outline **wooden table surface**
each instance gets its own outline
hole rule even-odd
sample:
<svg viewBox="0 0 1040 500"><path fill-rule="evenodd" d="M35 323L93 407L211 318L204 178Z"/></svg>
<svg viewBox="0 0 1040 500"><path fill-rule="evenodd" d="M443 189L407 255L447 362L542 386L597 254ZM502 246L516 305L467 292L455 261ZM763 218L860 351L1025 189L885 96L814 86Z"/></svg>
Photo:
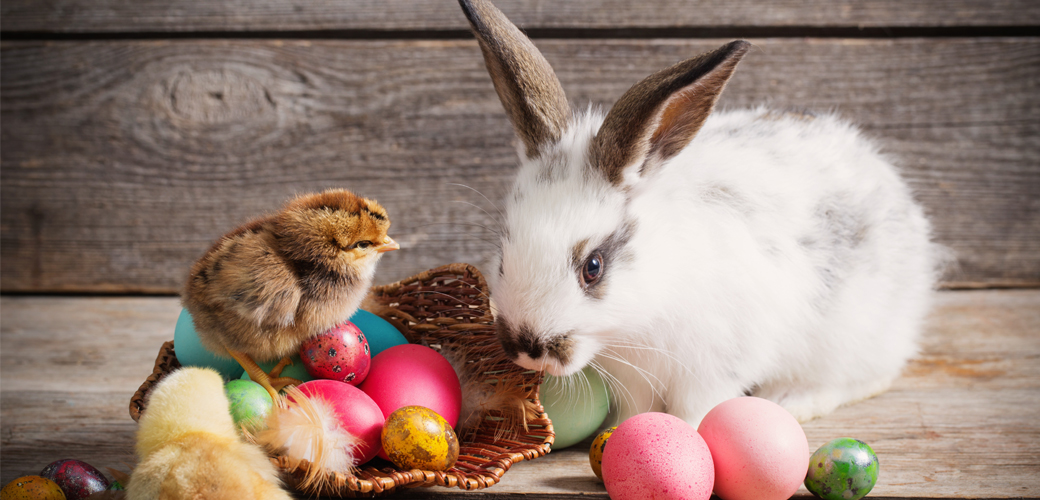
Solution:
<svg viewBox="0 0 1040 500"><path fill-rule="evenodd" d="M1040 498L1040 290L942 291L927 326L921 353L891 391L803 425L812 449L835 437L852 436L872 444L881 462L880 479L870 498ZM127 414L130 397L150 372L161 342L171 339L180 308L175 297L63 297L5 296L0 299L0 482L36 472L55 459L77 458L97 466L128 470L134 463L133 444L136 425ZM606 498L605 490L588 467L585 445L555 451L540 459L516 464L496 487L473 493L438 488L399 492L397 498ZM810 497L803 488L796 497Z"/></svg>

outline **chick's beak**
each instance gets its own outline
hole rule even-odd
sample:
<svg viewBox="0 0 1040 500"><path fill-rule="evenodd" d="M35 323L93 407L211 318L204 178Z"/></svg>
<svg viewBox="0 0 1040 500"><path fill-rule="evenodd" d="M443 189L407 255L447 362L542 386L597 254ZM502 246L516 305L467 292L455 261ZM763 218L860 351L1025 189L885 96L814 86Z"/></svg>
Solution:
<svg viewBox="0 0 1040 500"><path fill-rule="evenodd" d="M380 245L374 249L379 253L384 253L390 251L397 250L401 247L397 242L388 236L387 236Z"/></svg>

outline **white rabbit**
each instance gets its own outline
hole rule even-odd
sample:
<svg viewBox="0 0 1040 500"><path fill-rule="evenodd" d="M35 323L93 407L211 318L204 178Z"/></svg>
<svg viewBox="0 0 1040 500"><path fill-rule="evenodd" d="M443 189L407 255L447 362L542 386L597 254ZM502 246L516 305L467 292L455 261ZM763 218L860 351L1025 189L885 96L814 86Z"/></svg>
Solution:
<svg viewBox="0 0 1040 500"><path fill-rule="evenodd" d="M524 146L515 185L506 202L500 265L489 277L501 345L519 365L562 377L592 364L614 383L618 421L644 411L666 411L695 425L716 403L748 393L773 400L804 421L886 390L912 355L937 275L929 223L894 167L855 128L833 116L812 116L759 109L710 114L715 102L750 43L737 41L653 74L627 91L605 116L593 111L573 115L555 74L533 44L492 5L484 0L460 0L482 49L494 86Z"/></svg>

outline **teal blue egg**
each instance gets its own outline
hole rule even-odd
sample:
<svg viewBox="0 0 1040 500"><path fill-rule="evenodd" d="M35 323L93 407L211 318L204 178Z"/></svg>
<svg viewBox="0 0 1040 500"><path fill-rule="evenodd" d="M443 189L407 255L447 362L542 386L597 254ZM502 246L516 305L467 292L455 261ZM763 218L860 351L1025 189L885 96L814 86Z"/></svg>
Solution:
<svg viewBox="0 0 1040 500"><path fill-rule="evenodd" d="M231 380L225 384L225 390L229 403L229 409L236 426L243 426L251 430L259 430L266 427L265 421L273 406L273 401L267 390L255 382L248 380Z"/></svg>
<svg viewBox="0 0 1040 500"><path fill-rule="evenodd" d="M385 320L374 314L365 310L359 309L349 320L361 330L368 342L371 352L371 356L374 357L387 348L408 343L407 339L392 325Z"/></svg>
<svg viewBox="0 0 1040 500"><path fill-rule="evenodd" d="M225 380L237 378L242 371L242 367L234 360L227 356L218 356L204 347L200 342L194 327L193 321L187 310L183 309L177 321L174 334L174 347L177 359L182 366L210 367L219 372Z"/></svg>
<svg viewBox="0 0 1040 500"><path fill-rule="evenodd" d="M556 435L552 449L559 449L574 445L595 434L605 420L609 409L610 398L606 384L597 372L589 366L577 373L566 377L546 376L540 388L540 400L553 425Z"/></svg>
<svg viewBox="0 0 1040 500"><path fill-rule="evenodd" d="M871 447L862 441L851 438L837 438L820 447L810 458L809 467L804 483L807 489L816 496L825 500L857 500L867 495L877 482L879 469L878 459Z"/></svg>
<svg viewBox="0 0 1040 500"><path fill-rule="evenodd" d="M305 382L316 379L308 373L298 353L291 356L292 365L284 367L279 376L293 378ZM269 373L277 365L280 360L272 360L274 361L259 362L257 363L265 372ZM251 380L248 374L243 371L240 378L246 380Z"/></svg>

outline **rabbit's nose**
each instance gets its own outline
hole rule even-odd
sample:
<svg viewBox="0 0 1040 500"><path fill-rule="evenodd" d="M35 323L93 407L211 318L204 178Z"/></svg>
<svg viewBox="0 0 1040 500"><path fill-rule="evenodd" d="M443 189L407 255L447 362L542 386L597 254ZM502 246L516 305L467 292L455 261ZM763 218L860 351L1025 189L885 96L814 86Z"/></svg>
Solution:
<svg viewBox="0 0 1040 500"><path fill-rule="evenodd" d="M514 328L508 323L499 319L496 326L496 331L497 337L504 351L510 358L514 359L518 358L521 354L525 354L532 359L537 359L543 355L545 351L545 347L538 339L531 329L525 326L521 326Z"/></svg>

